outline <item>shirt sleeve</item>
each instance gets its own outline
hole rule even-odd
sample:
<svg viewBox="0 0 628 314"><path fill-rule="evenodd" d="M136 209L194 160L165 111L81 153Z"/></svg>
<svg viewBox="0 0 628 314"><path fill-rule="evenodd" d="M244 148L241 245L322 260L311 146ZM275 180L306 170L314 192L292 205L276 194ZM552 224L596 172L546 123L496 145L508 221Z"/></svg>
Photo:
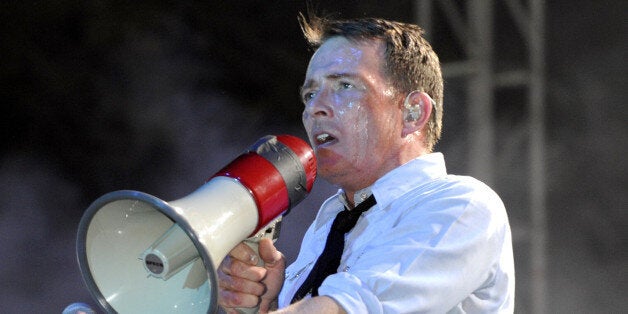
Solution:
<svg viewBox="0 0 628 314"><path fill-rule="evenodd" d="M510 233L503 204L496 194L488 192L481 193L469 190L451 195L445 191L440 195L432 195L427 199L422 196L412 197L397 206L376 222L369 222L369 228L376 228L372 237L352 254L358 257L348 262L346 271L329 276L319 289L319 294L332 297L350 313L445 313L465 302L471 297L483 299L473 303L477 312L497 312L492 308L498 308L503 301L499 293L477 293L485 289L490 291L500 273L500 256L506 240L510 240Z"/></svg>

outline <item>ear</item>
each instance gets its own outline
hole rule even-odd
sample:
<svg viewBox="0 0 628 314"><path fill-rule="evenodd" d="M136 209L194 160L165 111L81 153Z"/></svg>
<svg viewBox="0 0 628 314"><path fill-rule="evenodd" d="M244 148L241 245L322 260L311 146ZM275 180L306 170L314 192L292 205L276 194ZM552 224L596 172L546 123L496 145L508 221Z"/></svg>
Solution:
<svg viewBox="0 0 628 314"><path fill-rule="evenodd" d="M405 99L402 110L403 110L403 125L402 136L404 137L408 135L422 130L429 120L433 108L432 103L433 101L428 94L416 90L409 93Z"/></svg>

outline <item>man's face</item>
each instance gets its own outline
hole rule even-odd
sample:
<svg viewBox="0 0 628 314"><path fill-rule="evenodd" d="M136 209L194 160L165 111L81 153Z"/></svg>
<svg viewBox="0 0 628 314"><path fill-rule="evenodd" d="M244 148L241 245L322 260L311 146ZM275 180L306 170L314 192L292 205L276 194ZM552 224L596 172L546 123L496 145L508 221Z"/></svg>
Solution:
<svg viewBox="0 0 628 314"><path fill-rule="evenodd" d="M384 45L378 41L351 42L342 37L331 37L313 55L307 70L302 92L302 98L304 102L303 123L317 156L318 170L321 177L346 189L355 191L371 184L377 179L398 165L396 154L399 150L402 120L400 106L396 101L397 96L388 79L383 73Z"/></svg>

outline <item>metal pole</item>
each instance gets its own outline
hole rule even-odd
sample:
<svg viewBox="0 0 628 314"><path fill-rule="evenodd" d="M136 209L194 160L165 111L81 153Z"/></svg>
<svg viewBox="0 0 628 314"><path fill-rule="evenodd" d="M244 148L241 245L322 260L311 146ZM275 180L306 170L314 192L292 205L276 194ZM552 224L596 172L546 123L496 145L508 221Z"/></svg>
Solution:
<svg viewBox="0 0 628 314"><path fill-rule="evenodd" d="M493 50L493 1L485 0L473 0L468 2L468 20L471 33L467 42L470 54L469 58L476 71L471 75L467 85L469 104L468 111L470 138L470 170L472 175L480 179L490 186L494 183L493 167L494 153L494 123L493 119L494 95L494 81L492 60Z"/></svg>
<svg viewBox="0 0 628 314"><path fill-rule="evenodd" d="M532 293L531 297L532 303L532 313L543 314L547 312L546 261L547 225L546 206L545 202L546 192L544 150L545 144L545 79L544 42L545 8L544 0L530 0L530 7L529 39L530 65L531 70L530 75L529 101L530 109L530 147L529 151L530 169L530 188L531 224L531 241Z"/></svg>
<svg viewBox="0 0 628 314"><path fill-rule="evenodd" d="M415 18L418 22L418 24L425 32L424 36L427 40L431 42L433 33L431 33L432 27L432 23L433 5L432 0L416 0L414 7L414 14Z"/></svg>

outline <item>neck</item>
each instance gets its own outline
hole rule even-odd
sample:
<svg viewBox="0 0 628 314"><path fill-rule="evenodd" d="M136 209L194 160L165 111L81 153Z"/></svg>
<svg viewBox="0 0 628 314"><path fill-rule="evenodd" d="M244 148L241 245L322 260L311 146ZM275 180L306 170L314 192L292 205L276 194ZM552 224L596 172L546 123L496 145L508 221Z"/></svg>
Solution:
<svg viewBox="0 0 628 314"><path fill-rule="evenodd" d="M346 200L350 208L355 207L354 197L356 193L374 184L379 179L391 171L412 160L421 156L430 153L423 144L422 146L423 136L421 132L416 133L405 137L402 142L400 149L394 154L389 154L383 157L380 169L370 169L356 176L354 175L346 180L331 180L329 181L340 186L344 191Z"/></svg>
<svg viewBox="0 0 628 314"><path fill-rule="evenodd" d="M361 193L360 191L364 189L358 189L360 190L350 191L344 190L344 196L348 206L346 207L351 210L357 206L355 200L356 193ZM361 200L359 198L358 203L359 203L365 199L365 198ZM365 191L361 192L364 193L364 192Z"/></svg>
<svg viewBox="0 0 628 314"><path fill-rule="evenodd" d="M345 191L345 198L347 202L348 206L347 206L349 210L354 208L355 206L354 198L355 192L353 192Z"/></svg>

